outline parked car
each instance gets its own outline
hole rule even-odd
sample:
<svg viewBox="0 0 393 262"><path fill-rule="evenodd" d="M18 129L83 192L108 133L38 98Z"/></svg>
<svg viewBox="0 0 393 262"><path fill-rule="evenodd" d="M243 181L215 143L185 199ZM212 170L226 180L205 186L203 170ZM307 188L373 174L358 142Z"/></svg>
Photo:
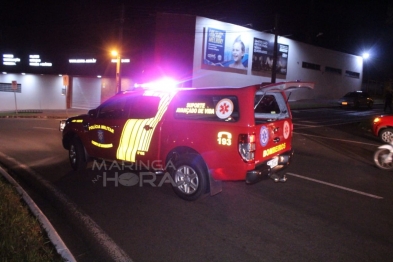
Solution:
<svg viewBox="0 0 393 262"><path fill-rule="evenodd" d="M374 117L372 129L374 135L379 137L382 142L387 143L391 143L393 140L393 116L391 115L383 115L375 118Z"/></svg>
<svg viewBox="0 0 393 262"><path fill-rule="evenodd" d="M363 106L364 107L372 108L374 102L370 95L366 92L362 91L356 91L352 92L349 92L346 94L340 99L339 100L339 104L343 107L349 107L358 108Z"/></svg>
<svg viewBox="0 0 393 262"><path fill-rule="evenodd" d="M169 174L175 183L172 187L177 195L186 200L194 200L210 190L211 194L222 191L219 181L228 180L244 180L248 183L254 183L265 177L270 177L277 181L285 181L286 177L277 173L291 163L294 152L292 145L293 126L291 113L285 92L302 87L313 88L313 83L286 82L266 85L255 85L238 88L188 88L174 89L163 86L159 89L143 85L146 87L119 93L85 115L78 116L67 119L62 134L63 147L69 151L69 159L73 170L84 170L89 159L103 159L113 161L124 161L128 163L143 163L157 173ZM156 163L151 167L146 163Z"/></svg>

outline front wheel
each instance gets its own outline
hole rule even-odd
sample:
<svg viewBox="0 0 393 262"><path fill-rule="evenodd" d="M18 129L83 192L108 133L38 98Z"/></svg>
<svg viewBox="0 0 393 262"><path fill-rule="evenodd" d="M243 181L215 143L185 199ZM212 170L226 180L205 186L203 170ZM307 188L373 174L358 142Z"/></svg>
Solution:
<svg viewBox="0 0 393 262"><path fill-rule="evenodd" d="M390 170L393 169L392 156L390 150L386 149L379 149L375 152L374 157L374 161L378 168L386 170Z"/></svg>
<svg viewBox="0 0 393 262"><path fill-rule="evenodd" d="M81 143L79 139L74 138L71 142L69 150L69 158L71 166L75 171L79 171L85 169L87 165L83 144Z"/></svg>
<svg viewBox="0 0 393 262"><path fill-rule="evenodd" d="M393 138L393 129L391 128L385 128L387 129L383 129L380 133L379 136L382 142L387 143L391 143Z"/></svg>
<svg viewBox="0 0 393 262"><path fill-rule="evenodd" d="M172 178L176 184L173 188L174 192L181 198L185 200L192 201L198 199L203 193L207 192L208 186L208 176L202 160L200 156L192 154L178 156L174 163L174 168L171 173Z"/></svg>

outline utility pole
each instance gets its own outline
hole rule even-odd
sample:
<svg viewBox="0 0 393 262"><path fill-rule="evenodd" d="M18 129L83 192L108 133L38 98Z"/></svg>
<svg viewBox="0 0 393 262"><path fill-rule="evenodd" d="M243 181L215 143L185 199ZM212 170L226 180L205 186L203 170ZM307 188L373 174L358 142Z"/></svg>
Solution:
<svg viewBox="0 0 393 262"><path fill-rule="evenodd" d="M121 57L123 50L122 44L123 40L123 34L124 14L124 10L125 8L123 3L121 6L120 18L119 25L119 40L118 49L116 69L116 91L117 93L121 92Z"/></svg>
<svg viewBox="0 0 393 262"><path fill-rule="evenodd" d="M278 33L279 15L277 14L275 14L275 19L274 34L275 34L274 38L274 42L273 59L272 72L271 79L271 83L276 83L276 70L277 62L278 46L278 42L277 44L278 38Z"/></svg>

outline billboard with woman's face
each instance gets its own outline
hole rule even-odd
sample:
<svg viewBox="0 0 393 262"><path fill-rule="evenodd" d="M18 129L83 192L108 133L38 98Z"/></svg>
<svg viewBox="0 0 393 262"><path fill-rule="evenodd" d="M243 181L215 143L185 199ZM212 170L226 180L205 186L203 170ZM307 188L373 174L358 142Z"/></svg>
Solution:
<svg viewBox="0 0 393 262"><path fill-rule="evenodd" d="M203 46L204 48L203 52L202 69L255 75L256 76L263 76L267 77L271 76L273 68L273 64L274 42L261 38L253 36L252 32L248 31L237 30L229 27L227 28L214 26L216 27L205 27L204 30ZM276 74L285 79L287 71L288 45L278 44L277 60L276 65Z"/></svg>
<svg viewBox="0 0 393 262"><path fill-rule="evenodd" d="M241 32L234 32L217 28L209 27L205 29L205 44L203 61L202 66L205 69L233 72L247 74L249 53L248 40L248 35L246 34L242 35Z"/></svg>

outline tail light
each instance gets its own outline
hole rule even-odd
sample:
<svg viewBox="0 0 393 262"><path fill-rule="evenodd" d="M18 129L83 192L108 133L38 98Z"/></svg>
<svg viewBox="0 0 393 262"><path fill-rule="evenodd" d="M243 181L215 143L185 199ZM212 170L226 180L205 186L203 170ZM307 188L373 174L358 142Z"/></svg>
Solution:
<svg viewBox="0 0 393 262"><path fill-rule="evenodd" d="M238 144L239 152L242 158L245 162L250 163L254 162L255 158L255 150L256 146L255 141L255 134L240 134Z"/></svg>

